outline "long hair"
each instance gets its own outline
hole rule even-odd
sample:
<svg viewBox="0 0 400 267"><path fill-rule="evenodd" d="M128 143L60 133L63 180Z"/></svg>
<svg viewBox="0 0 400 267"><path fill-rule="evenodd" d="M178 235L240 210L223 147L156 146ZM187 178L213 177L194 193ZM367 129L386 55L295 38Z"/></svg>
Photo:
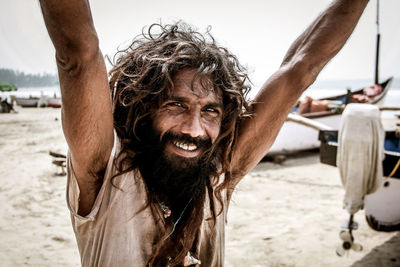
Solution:
<svg viewBox="0 0 400 267"><path fill-rule="evenodd" d="M196 76L203 82L211 81L215 90L221 93L224 108L221 125L220 133L207 154L219 163L219 167L206 184L207 191L210 198L210 209L214 220L223 210L216 212L213 195L222 203L221 191L228 188L230 183L230 165L233 147L241 119L249 114L248 105L245 98L250 89L245 68L239 64L238 59L226 49L218 45L210 33L209 27L204 36L185 23L179 22L171 25L152 24L147 31L136 37L133 42L127 49L119 51L114 58L114 66L110 73L110 87L113 104L114 127L121 142L121 151L116 160L119 174L125 173L137 169L138 165L138 158L146 149L146 143L142 140L149 128L151 113L161 105L173 91L173 78L179 71L187 69L196 69ZM166 225L166 231L157 243L149 265L155 265L160 264L162 260L174 255L169 263L173 265L181 263L183 259L192 246L203 219L202 213L205 195L198 199L180 228L173 237L165 241L163 237L167 237L170 226ZM148 192L148 204L154 213L157 207L152 192ZM223 172L226 178L220 184L218 178Z"/></svg>

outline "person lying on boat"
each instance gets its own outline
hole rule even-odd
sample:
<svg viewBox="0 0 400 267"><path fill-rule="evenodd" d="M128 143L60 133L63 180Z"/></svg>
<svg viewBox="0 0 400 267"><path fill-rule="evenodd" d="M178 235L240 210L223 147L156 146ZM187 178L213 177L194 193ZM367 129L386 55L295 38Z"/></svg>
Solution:
<svg viewBox="0 0 400 267"><path fill-rule="evenodd" d="M364 88L363 90L363 94L353 94L352 97L352 102L355 103L368 103L372 101L381 94L383 89L381 85L379 84L375 84L375 85L368 87Z"/></svg>
<svg viewBox="0 0 400 267"><path fill-rule="evenodd" d="M314 113L323 113L328 111L334 113L340 113L344 109L344 105L349 103L344 103L340 100L316 99L306 96L303 100L299 101L295 114L302 115ZM363 94L351 94L351 103L368 103L372 101L381 94L383 89L379 83L374 85L363 89Z"/></svg>
<svg viewBox="0 0 400 267"><path fill-rule="evenodd" d="M314 99L308 96L306 96L303 100L299 101L298 108L297 108L295 113L299 115L303 115L313 113L321 113L329 111L336 112L340 112L343 105L342 101L337 101L324 99L322 100Z"/></svg>
<svg viewBox="0 0 400 267"><path fill-rule="evenodd" d="M72 222L83 266L223 266L225 246L224 236L227 211L232 193L238 183L264 156L273 142L288 114L302 93L316 78L319 72L342 47L355 27L368 1L364 0L335 0L292 44L280 67L267 81L250 104L245 98L249 89L247 74L234 55L216 42L209 32L203 35L183 22L167 25L152 24L146 34L135 39L130 47L120 53L108 81L105 65L92 19L88 0L39 0L48 31L55 47L62 97L64 133L69 146L67 193Z"/></svg>

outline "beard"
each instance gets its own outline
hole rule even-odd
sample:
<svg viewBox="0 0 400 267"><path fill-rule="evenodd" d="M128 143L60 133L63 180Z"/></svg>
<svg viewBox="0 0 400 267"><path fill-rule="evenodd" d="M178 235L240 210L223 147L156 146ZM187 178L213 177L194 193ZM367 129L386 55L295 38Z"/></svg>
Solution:
<svg viewBox="0 0 400 267"><path fill-rule="evenodd" d="M208 152L204 152L201 156L190 158L184 157L168 152L165 148L167 143L179 142L195 144L200 151L210 151L212 144L210 138L194 138L185 134L178 134L168 131L161 137L160 133L153 130L153 134L142 140L146 143L142 152L137 155L139 169L148 189L150 196L155 196L157 200L167 203L173 214L180 214L190 200L190 206L200 205L197 200L204 199L205 189L211 176L216 174L217 170L215 162L215 157L210 157Z"/></svg>

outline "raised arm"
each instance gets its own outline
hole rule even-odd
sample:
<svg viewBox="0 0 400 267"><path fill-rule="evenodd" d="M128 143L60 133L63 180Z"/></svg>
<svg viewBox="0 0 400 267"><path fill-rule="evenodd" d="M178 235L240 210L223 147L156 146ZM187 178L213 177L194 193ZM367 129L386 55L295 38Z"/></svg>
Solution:
<svg viewBox="0 0 400 267"><path fill-rule="evenodd" d="M291 46L284 59L278 71L273 74L262 87L251 106L254 116L241 124L239 133L232 159L232 173L236 183L261 160L274 141L286 117L304 90L312 84L321 70L331 58L335 56L345 43L355 27L368 2L367 0L336 0L322 13L316 19L296 40Z"/></svg>
<svg viewBox="0 0 400 267"><path fill-rule="evenodd" d="M113 124L110 95L108 85L107 74L103 57L99 48L97 35L93 23L88 1L84 0L40 0L42 11L47 29L56 50L56 58L60 82L62 99L62 121L64 133L70 150L73 169L78 181L80 192L79 214L86 215L90 210L94 202L100 185L98 182L106 166L113 145Z"/></svg>

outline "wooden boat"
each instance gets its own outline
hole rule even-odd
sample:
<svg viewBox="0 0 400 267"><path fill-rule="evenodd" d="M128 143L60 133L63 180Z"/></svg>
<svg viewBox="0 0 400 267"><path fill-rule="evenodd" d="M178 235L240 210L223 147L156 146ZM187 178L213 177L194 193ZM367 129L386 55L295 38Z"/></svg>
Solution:
<svg viewBox="0 0 400 267"><path fill-rule="evenodd" d="M365 196L364 204L366 219L370 227L375 230L388 232L400 230L400 204L400 193L400 136L394 131L386 131L385 142L385 158L383 162L383 175L385 178L380 187L375 193ZM321 142L320 153L320 161L323 163L336 166L336 156L338 144L337 142L338 136L338 131L319 131L319 138Z"/></svg>
<svg viewBox="0 0 400 267"><path fill-rule="evenodd" d="M27 98L21 97L16 97L14 98L17 104L23 107L47 107L60 108L61 106L61 98L56 97L52 97L43 96L39 97L31 97Z"/></svg>
<svg viewBox="0 0 400 267"><path fill-rule="evenodd" d="M29 98L23 97L15 97L15 100L17 104L23 107L37 107L39 102L39 97L27 97Z"/></svg>
<svg viewBox="0 0 400 267"><path fill-rule="evenodd" d="M294 122L287 121L285 122L278 135L268 154L280 154L295 151L317 148L321 145L318 139L318 132L313 129ZM341 114L346 104L350 103L354 99L363 99L363 95L369 95L369 91L364 88L359 90L345 94L321 99L317 99L321 102L330 102L336 104L330 106L333 108L319 112L311 112L300 114L299 115L323 124L335 130L339 129ZM366 103L378 105L378 106L382 107L385 98L390 87L393 77L391 77L383 82L380 82L379 75L379 63L380 41L379 16L379 0L378 0L376 12L377 12L376 21L377 28L375 58L375 69L374 86L379 84L382 88L382 91L373 97L368 97L364 99Z"/></svg>
<svg viewBox="0 0 400 267"><path fill-rule="evenodd" d="M46 95L43 95L39 98L38 107L47 107L60 108L61 106L61 98L60 98L55 95L52 97L50 97Z"/></svg>
<svg viewBox="0 0 400 267"><path fill-rule="evenodd" d="M286 121L282 127L274 143L268 153L273 154L287 153L300 150L314 149L320 147L320 142L318 139L318 131L300 124L290 121ZM308 112L299 115L330 127L337 131L340 125L341 114L346 104L351 103L350 99L355 98L354 96L360 96L364 95L365 88L332 97L317 99L318 102L333 103L326 111ZM377 84L383 89L379 94L364 103L377 105L381 107L384 105L384 100L391 85L393 77L391 77L381 83ZM297 105L292 112L295 113L299 108Z"/></svg>
<svg viewBox="0 0 400 267"><path fill-rule="evenodd" d="M47 107L60 108L61 106L61 98L55 97L51 97L53 98L48 98L47 101Z"/></svg>

